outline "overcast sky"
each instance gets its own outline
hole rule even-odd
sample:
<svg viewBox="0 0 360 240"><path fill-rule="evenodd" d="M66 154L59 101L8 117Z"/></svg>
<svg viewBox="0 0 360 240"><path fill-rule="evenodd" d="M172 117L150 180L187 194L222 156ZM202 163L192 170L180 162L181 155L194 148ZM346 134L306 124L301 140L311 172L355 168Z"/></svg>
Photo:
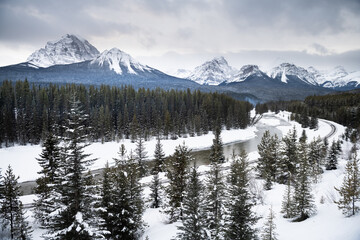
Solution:
<svg viewBox="0 0 360 240"><path fill-rule="evenodd" d="M164 71L168 71L180 68L190 69L216 56L226 56L230 65L239 68L245 63L257 64L265 68L287 60L305 67L312 65L322 68L343 65L349 70L360 70L360 0L354 0L185 0L61 0L0 0L0 66L23 62L34 51L44 46L47 41L53 41L68 33L84 37L100 51L116 47L128 53L141 62Z"/></svg>

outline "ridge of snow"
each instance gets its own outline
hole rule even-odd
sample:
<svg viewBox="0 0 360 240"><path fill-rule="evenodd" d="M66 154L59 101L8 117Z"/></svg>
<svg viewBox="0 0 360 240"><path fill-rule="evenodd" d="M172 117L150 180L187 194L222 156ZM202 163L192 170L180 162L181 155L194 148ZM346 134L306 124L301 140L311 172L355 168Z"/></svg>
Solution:
<svg viewBox="0 0 360 240"><path fill-rule="evenodd" d="M227 80L227 83L234 82L242 82L246 80L249 76L254 75L258 77L262 77L263 75L263 74L257 65L243 65L245 66L241 67L240 71L234 75L231 79Z"/></svg>
<svg viewBox="0 0 360 240"><path fill-rule="evenodd" d="M83 38L75 35L67 34L62 36L60 40L47 42L44 48L39 49L33 53L28 57L27 61L39 67L47 67L60 64L70 64L84 61L93 59L98 56L99 52L96 48Z"/></svg>
<svg viewBox="0 0 360 240"><path fill-rule="evenodd" d="M149 71L152 69L151 68L147 66L142 65L128 54L122 51L117 48L113 48L109 50L106 50L100 54L97 58L91 61L91 64L96 64L100 66L109 66L109 69L120 75L123 74L123 68L127 69L127 73L137 75L137 71L143 71L141 72Z"/></svg>

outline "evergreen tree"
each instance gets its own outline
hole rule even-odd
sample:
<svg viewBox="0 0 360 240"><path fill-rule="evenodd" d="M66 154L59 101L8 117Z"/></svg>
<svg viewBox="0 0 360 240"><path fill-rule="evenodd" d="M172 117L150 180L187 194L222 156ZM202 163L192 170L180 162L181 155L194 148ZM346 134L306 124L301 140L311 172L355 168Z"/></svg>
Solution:
<svg viewBox="0 0 360 240"><path fill-rule="evenodd" d="M73 93L70 105L70 110L68 114L67 123L64 127L65 129L64 147L62 149L62 163L59 176L59 180L55 187L54 200L54 210L50 215L52 216L47 227L48 231L44 238L53 239L82 239L101 238L102 236L98 234L96 227L92 225L95 215L94 210L87 204L88 200L90 188L87 183L92 182L87 178L91 176L84 175L93 160L88 159L89 155L84 153L84 148L87 146L86 141L87 138L85 124L87 116L81 109L81 104Z"/></svg>
<svg viewBox="0 0 360 240"><path fill-rule="evenodd" d="M147 152L145 151L144 140L143 136L141 133L138 138L136 140L136 150L135 148L136 159L138 163L140 177L142 177L146 175L146 170L145 161L147 157Z"/></svg>
<svg viewBox="0 0 360 240"><path fill-rule="evenodd" d="M353 154L351 154L349 159L347 162L345 170L346 170L344 179L342 185L340 189L334 188L340 193L340 199L336 203L338 204L338 208L341 209L344 215L349 216L355 215L360 209L355 203L360 200L360 180L359 161L357 158L356 150Z"/></svg>
<svg viewBox="0 0 360 240"><path fill-rule="evenodd" d="M49 219L49 215L54 209L53 197L55 184L58 183L55 181L59 180L59 176L58 176L61 159L61 155L58 138L51 132L49 132L43 144L43 148L42 152L37 160L42 169L39 173L40 177L36 180L37 186L35 191L37 195L37 199L35 202L35 217L43 227L47 226Z"/></svg>
<svg viewBox="0 0 360 240"><path fill-rule="evenodd" d="M265 183L264 187L267 191L271 189L272 184L275 180L277 172L277 165L279 157L279 141L277 135L273 136L270 136L270 132L268 130L264 133L259 145L258 146L258 150L260 157L258 160L257 169L259 176L265 179Z"/></svg>
<svg viewBox="0 0 360 240"><path fill-rule="evenodd" d="M276 226L275 221L274 223L275 216L274 211L273 213L272 206L269 210L269 214L263 228L263 233L261 236L261 240L277 240L277 233L275 232Z"/></svg>
<svg viewBox="0 0 360 240"><path fill-rule="evenodd" d="M223 153L223 144L221 138L221 129L218 125L215 129L214 133L215 137L213 140L213 143L210 150L210 162L215 162L222 163L225 161L225 157Z"/></svg>
<svg viewBox="0 0 360 240"><path fill-rule="evenodd" d="M225 221L225 239L229 239L248 240L256 238L256 231L252 226L257 222L257 218L251 210L252 206L254 205L251 201L250 195L248 191L249 179L249 173L247 153L243 150L242 150L238 158L235 158L231 165L230 170L228 181L229 185L228 190L228 199L226 208L227 210Z"/></svg>
<svg viewBox="0 0 360 240"><path fill-rule="evenodd" d="M150 186L151 193L150 194L150 207L153 208L159 208L162 201L161 197L162 193L161 188L161 184L159 179L159 175L158 173L154 175L150 184Z"/></svg>
<svg viewBox="0 0 360 240"><path fill-rule="evenodd" d="M294 199L295 211L298 217L295 221L302 221L306 219L316 211L315 206L313 203L313 197L311 193L310 171L309 164L308 151L308 147L306 141L307 137L304 131L299 143L299 165L298 170L296 174L295 185Z"/></svg>
<svg viewBox="0 0 360 240"><path fill-rule="evenodd" d="M103 226L108 232L107 237L110 239L114 239L118 240L122 239L137 240L141 234L143 227L142 215L144 210L144 207L142 199L142 189L139 180L138 166L130 152L128 159L117 161L117 164L114 170L113 170L108 167L105 169L102 187L102 215L105 221Z"/></svg>
<svg viewBox="0 0 360 240"><path fill-rule="evenodd" d="M196 167L194 163L188 178L183 200L182 207L182 212L183 214L181 218L182 222L182 225L178 227L179 232L176 238L183 240L203 240L208 239L205 229L205 223L204 219L205 215L204 208L204 203L203 186L199 178L199 174Z"/></svg>
<svg viewBox="0 0 360 240"><path fill-rule="evenodd" d="M162 145L160 141L160 137L158 137L157 140L157 142L155 146L154 159L154 164L153 171L152 169L153 174L158 174L156 173L162 172L166 169L163 168L165 168L164 163L165 165L165 153L163 152Z"/></svg>
<svg viewBox="0 0 360 240"><path fill-rule="evenodd" d="M10 232L11 239L31 239L31 229L26 221L23 209L22 204L19 198L20 194L20 186L18 185L18 181L19 177L15 177L12 169L10 165L4 175L3 198L1 202L0 216L1 216L3 227L8 227Z"/></svg>
<svg viewBox="0 0 360 240"><path fill-rule="evenodd" d="M289 172L289 177L287 181L287 186L283 197L281 211L284 215L283 217L286 218L291 218L295 216L294 204L293 197L293 193L291 183L292 180L291 175Z"/></svg>
<svg viewBox="0 0 360 240"><path fill-rule="evenodd" d="M278 172L278 179L279 183L286 183L288 178L289 178L289 174L294 175L296 174L296 166L298 162L297 136L297 133L295 127L294 127L292 131L290 130L286 136L282 138L283 146L281 151L282 153L281 154L283 157L279 159L277 168Z"/></svg>
<svg viewBox="0 0 360 240"><path fill-rule="evenodd" d="M333 141L329 151L325 167L326 167L326 170L335 170L337 169L338 155L339 153L337 143L334 141Z"/></svg>
<svg viewBox="0 0 360 240"><path fill-rule="evenodd" d="M212 162L210 168L211 166L210 170L207 174L206 185L206 192L205 207L207 215L206 220L207 227L212 239L223 239L224 227L224 222L223 215L225 211L225 200L226 202L225 193L225 186L222 172L221 171L221 165L216 162Z"/></svg>
<svg viewBox="0 0 360 240"><path fill-rule="evenodd" d="M323 171L321 167L322 160L324 157L322 151L323 146L321 138L320 137L316 139L315 138L310 142L309 147L309 154L308 159L309 157L310 173L311 171L310 175L313 179L314 182L317 183L319 179L321 174Z"/></svg>
<svg viewBox="0 0 360 240"><path fill-rule="evenodd" d="M175 153L170 157L170 161L167 167L167 177L169 180L169 184L166 189L167 197L167 203L164 207L166 212L169 216L170 222L174 222L178 220L182 217L182 210L181 206L183 202L186 184L187 170L188 165L191 160L191 151L186 145L180 145L175 148Z"/></svg>

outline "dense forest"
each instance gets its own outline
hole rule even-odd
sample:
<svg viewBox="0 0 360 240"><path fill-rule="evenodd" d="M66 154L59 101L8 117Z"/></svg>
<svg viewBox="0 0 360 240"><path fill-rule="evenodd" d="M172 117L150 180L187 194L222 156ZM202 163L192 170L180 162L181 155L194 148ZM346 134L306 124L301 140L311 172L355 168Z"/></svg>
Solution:
<svg viewBox="0 0 360 240"><path fill-rule="evenodd" d="M270 110L276 112L280 110L286 110L294 113L292 117L305 127L313 126L312 119L321 118L331 120L348 127L347 134L349 138L357 138L360 127L360 92L344 92L342 93L325 95L323 96L309 96L303 101L286 101L270 102L262 104L258 104L256 107L256 112L261 114Z"/></svg>
<svg viewBox="0 0 360 240"><path fill-rule="evenodd" d="M156 89L152 90L141 88L137 90L130 86L114 87L103 85L99 87L79 85L53 85L43 86L32 84L25 80L16 82L4 81L0 86L0 146L11 146L15 144L37 144L41 142L49 131L55 131L56 135L62 136L66 130L55 126L62 126L65 120L65 116L69 109L70 96L74 93L82 104L84 112L89 117L85 125L90 142L101 141L111 141L126 138L136 139L140 133L146 140L151 136L161 135L166 138L176 138L185 135L193 136L205 134L216 126L231 128L244 128L250 123L249 113L252 107L250 103L236 100L224 94L214 93L205 93L190 90L184 91Z"/></svg>

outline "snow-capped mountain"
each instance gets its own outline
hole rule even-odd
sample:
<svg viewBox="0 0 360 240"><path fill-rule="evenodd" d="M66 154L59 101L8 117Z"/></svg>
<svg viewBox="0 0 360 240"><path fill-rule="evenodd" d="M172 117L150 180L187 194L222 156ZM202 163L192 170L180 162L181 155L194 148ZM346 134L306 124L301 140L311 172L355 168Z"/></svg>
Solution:
<svg viewBox="0 0 360 240"><path fill-rule="evenodd" d="M269 77L273 79L279 79L284 83L288 83L290 79L292 79L295 77L300 80L307 84L313 85L317 86L318 84L316 79L313 74L309 72L305 69L303 68L290 63L283 63L278 66L272 69L268 74Z"/></svg>
<svg viewBox="0 0 360 240"><path fill-rule="evenodd" d="M153 69L147 66L142 65L128 54L116 48L112 48L111 50L106 50L99 55L98 57L93 60L92 60L90 64L94 65L98 65L98 66L107 68L114 71L116 73L120 75L123 74L132 74L136 75L140 72L148 72L152 70L154 70Z"/></svg>
<svg viewBox="0 0 360 240"><path fill-rule="evenodd" d="M169 75L174 76L180 78L184 78L184 79L188 78L188 77L192 72L192 71L185 69L178 69L178 70L167 72Z"/></svg>
<svg viewBox="0 0 360 240"><path fill-rule="evenodd" d="M229 66L227 61L226 61L224 57L217 57L195 68L195 70L186 78L192 80L202 85L219 85L219 84L232 78L236 71L233 67Z"/></svg>
<svg viewBox="0 0 360 240"><path fill-rule="evenodd" d="M60 40L52 42L47 42L44 48L39 49L30 55L27 60L28 62L40 67L47 67L55 65L64 64L70 64L84 61L93 59L99 55L99 51L92 45L86 40L80 37L71 34L67 34L62 36Z"/></svg>
<svg viewBox="0 0 360 240"><path fill-rule="evenodd" d="M237 82L242 82L244 81L251 76L254 77L262 77L264 74L259 68L257 65L243 65L245 66L241 67L240 71L236 73L233 77L226 81L226 83Z"/></svg>
<svg viewBox="0 0 360 240"><path fill-rule="evenodd" d="M338 66L333 69L329 71L319 71L312 67L311 67L307 70L312 73L315 76L318 83L320 85L327 88L349 88L358 87L360 84L360 71L353 72L349 73L345 70L345 68L341 66Z"/></svg>

